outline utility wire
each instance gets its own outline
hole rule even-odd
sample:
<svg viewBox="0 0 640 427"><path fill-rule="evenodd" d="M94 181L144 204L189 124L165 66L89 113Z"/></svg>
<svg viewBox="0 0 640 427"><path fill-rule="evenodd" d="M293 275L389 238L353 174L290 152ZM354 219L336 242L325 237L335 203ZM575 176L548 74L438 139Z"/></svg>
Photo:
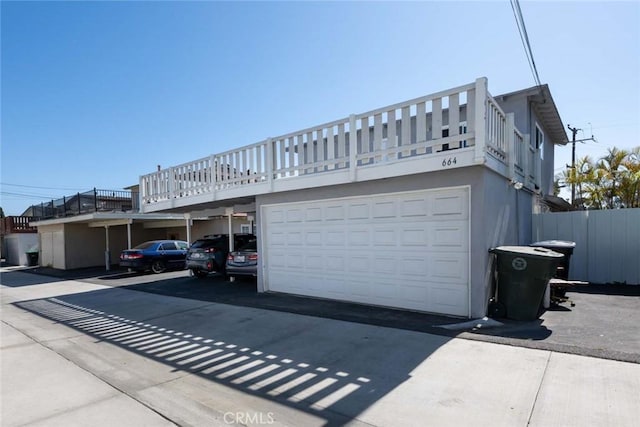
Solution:
<svg viewBox="0 0 640 427"><path fill-rule="evenodd" d="M534 80L537 86L541 86L541 83L533 55L526 28L520 5L518 0L511 0L510 2L514 15L520 36Z"/></svg>
<svg viewBox="0 0 640 427"><path fill-rule="evenodd" d="M38 189L59 190L69 190L74 191L83 190L82 188L60 187L54 187L34 186L8 183L0 182L0 185L5 186L17 187L28 188Z"/></svg>

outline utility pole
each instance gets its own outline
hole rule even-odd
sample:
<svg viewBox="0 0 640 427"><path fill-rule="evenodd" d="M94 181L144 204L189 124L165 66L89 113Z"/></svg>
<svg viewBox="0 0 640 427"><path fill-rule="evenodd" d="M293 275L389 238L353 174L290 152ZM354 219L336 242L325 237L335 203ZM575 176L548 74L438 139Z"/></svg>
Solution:
<svg viewBox="0 0 640 427"><path fill-rule="evenodd" d="M575 209L575 183L577 176L575 165L575 150L576 142L580 142L591 141L597 142L592 133L591 138L587 138L576 140L576 135L578 131L582 131L583 130L575 127L572 128L568 123L567 127L572 133L572 160L571 167L572 173L571 196L571 204Z"/></svg>
<svg viewBox="0 0 640 427"><path fill-rule="evenodd" d="M572 207L575 207L575 182L576 178L575 161L575 152L576 136L577 132L581 130L575 127L572 128L568 123L567 127L572 133L572 160L571 167L572 173L571 196L571 203Z"/></svg>

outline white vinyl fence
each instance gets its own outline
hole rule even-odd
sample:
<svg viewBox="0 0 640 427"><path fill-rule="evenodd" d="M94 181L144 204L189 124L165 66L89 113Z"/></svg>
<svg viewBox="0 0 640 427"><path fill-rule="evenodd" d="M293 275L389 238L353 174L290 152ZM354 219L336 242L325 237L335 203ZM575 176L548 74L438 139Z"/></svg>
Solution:
<svg viewBox="0 0 640 427"><path fill-rule="evenodd" d="M620 209L615 210L581 211L537 214L533 216L532 242L552 239L574 241L576 245L571 261L569 279L587 281L593 283L622 283L640 285L640 209Z"/></svg>

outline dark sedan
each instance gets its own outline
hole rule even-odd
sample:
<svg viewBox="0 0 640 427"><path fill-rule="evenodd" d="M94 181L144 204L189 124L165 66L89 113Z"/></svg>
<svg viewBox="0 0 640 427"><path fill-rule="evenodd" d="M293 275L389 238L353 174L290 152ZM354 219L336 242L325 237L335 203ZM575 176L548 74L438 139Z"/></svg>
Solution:
<svg viewBox="0 0 640 427"><path fill-rule="evenodd" d="M167 270L180 269L184 269L186 257L189 246L188 242L176 240L156 240L143 243L133 248L122 251L120 257L120 266L129 268L138 271L143 271L150 270L154 273L161 273Z"/></svg>

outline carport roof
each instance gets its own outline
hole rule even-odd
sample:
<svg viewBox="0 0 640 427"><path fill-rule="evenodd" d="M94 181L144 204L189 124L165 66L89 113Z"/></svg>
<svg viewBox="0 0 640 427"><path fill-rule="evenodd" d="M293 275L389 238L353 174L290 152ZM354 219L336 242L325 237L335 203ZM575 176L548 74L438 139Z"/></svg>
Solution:
<svg viewBox="0 0 640 427"><path fill-rule="evenodd" d="M97 212L93 213L75 216L30 222L30 225L36 227L41 226L62 224L69 223L88 224L117 225L135 222L176 220L184 220L188 218L188 215L182 214L148 214L120 212Z"/></svg>

